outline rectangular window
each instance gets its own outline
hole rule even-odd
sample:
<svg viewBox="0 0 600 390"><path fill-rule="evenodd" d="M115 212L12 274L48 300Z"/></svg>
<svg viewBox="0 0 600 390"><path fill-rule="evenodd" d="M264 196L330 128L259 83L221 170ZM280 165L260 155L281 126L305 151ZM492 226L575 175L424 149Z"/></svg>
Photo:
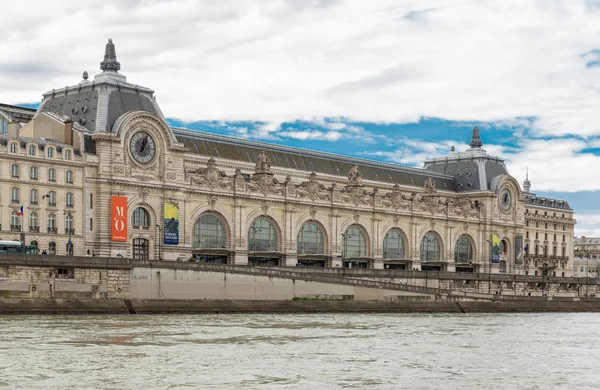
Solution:
<svg viewBox="0 0 600 390"><path fill-rule="evenodd" d="M93 218L90 218L90 231L93 231Z"/></svg>
<svg viewBox="0 0 600 390"><path fill-rule="evenodd" d="M93 209L93 194L90 194L89 201L89 205L90 209Z"/></svg>

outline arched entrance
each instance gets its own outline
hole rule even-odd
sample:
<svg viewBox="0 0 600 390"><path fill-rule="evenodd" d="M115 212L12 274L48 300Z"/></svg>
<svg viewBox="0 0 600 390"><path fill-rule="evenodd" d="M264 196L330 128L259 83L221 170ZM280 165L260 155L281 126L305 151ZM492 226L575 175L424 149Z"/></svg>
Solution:
<svg viewBox="0 0 600 390"><path fill-rule="evenodd" d="M455 244L454 258L455 264L455 272L462 272L473 273L473 257L474 251L472 241L470 237L466 235L461 235L458 239Z"/></svg>
<svg viewBox="0 0 600 390"><path fill-rule="evenodd" d="M438 271L442 270L443 266L441 248L441 242L437 235L432 232L427 232L421 240L420 249L421 270L432 271Z"/></svg>
<svg viewBox="0 0 600 390"><path fill-rule="evenodd" d="M405 258L406 248L403 234L399 229L395 228L389 231L386 235L383 242L383 251L384 269L409 269L410 261Z"/></svg>
<svg viewBox="0 0 600 390"><path fill-rule="evenodd" d="M193 236L193 260L197 262L217 264L227 264L229 261L230 253L227 249L227 234L222 220L216 215L212 213L204 213L200 217L194 225Z"/></svg>
<svg viewBox="0 0 600 390"><path fill-rule="evenodd" d="M343 267L348 268L369 268L369 260L367 257L367 242L366 237L363 231L360 227L353 225L348 228L345 233L342 234L342 249Z"/></svg>
<svg viewBox="0 0 600 390"><path fill-rule="evenodd" d="M248 232L248 265L278 266L282 255L278 252L279 246L277 231L275 226L271 220L265 217L260 217L254 221Z"/></svg>

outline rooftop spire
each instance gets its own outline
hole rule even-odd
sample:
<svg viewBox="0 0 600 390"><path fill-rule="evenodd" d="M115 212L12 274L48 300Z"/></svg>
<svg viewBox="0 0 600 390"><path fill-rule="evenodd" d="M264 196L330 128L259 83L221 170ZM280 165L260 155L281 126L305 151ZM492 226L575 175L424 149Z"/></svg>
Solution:
<svg viewBox="0 0 600 390"><path fill-rule="evenodd" d="M472 134L472 138L469 144L473 150L473 148L479 148L483 145L480 137L480 133L478 128L476 125L473 129Z"/></svg>
<svg viewBox="0 0 600 390"><path fill-rule="evenodd" d="M531 182L529 181L528 174L528 168L526 168L526 178L524 182L523 183L523 187L524 191L529 193L531 188Z"/></svg>
<svg viewBox="0 0 600 390"><path fill-rule="evenodd" d="M105 50L104 61L102 61L100 65L100 69L105 72L106 71L113 71L118 72L120 69L120 64L117 60L115 46L109 37Z"/></svg>

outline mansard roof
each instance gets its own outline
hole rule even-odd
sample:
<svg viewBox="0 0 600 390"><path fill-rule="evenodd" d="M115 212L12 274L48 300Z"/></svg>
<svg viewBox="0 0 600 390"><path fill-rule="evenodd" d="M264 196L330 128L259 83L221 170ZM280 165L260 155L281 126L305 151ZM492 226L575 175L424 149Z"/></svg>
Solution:
<svg viewBox="0 0 600 390"><path fill-rule="evenodd" d="M447 175L416 168L340 155L278 145L183 129L172 128L175 138L193 153L211 157L242 161L253 164L257 161L259 153L264 150L270 158L273 168L277 167L337 176L346 176L352 167L357 166L364 180L403 185L423 187L427 178L432 177L437 188L441 190L457 191L456 182L453 177Z"/></svg>
<svg viewBox="0 0 600 390"><path fill-rule="evenodd" d="M123 114L130 111L145 110L164 120L164 117L154 97L154 90L126 82L126 76L119 73L120 65L116 58L116 50L110 38L106 48L104 59L101 64L102 72L95 76L94 81L89 81L87 71L83 73L83 78L79 84L47 92L43 96L43 100L36 113L49 112L67 116L90 131L95 132L111 130L115 121Z"/></svg>
<svg viewBox="0 0 600 390"><path fill-rule="evenodd" d="M572 211L572 209L569 204L566 200L557 199L545 197L540 197L533 193L524 193L526 200L526 205L530 205L550 208L555 210Z"/></svg>

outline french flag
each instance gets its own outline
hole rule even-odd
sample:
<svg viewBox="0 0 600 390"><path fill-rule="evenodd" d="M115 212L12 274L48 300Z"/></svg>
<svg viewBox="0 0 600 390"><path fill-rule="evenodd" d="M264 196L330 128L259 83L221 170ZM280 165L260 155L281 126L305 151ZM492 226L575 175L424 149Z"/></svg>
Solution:
<svg viewBox="0 0 600 390"><path fill-rule="evenodd" d="M17 215L20 216L22 216L24 214L24 210L23 205L21 205L19 211Z"/></svg>

